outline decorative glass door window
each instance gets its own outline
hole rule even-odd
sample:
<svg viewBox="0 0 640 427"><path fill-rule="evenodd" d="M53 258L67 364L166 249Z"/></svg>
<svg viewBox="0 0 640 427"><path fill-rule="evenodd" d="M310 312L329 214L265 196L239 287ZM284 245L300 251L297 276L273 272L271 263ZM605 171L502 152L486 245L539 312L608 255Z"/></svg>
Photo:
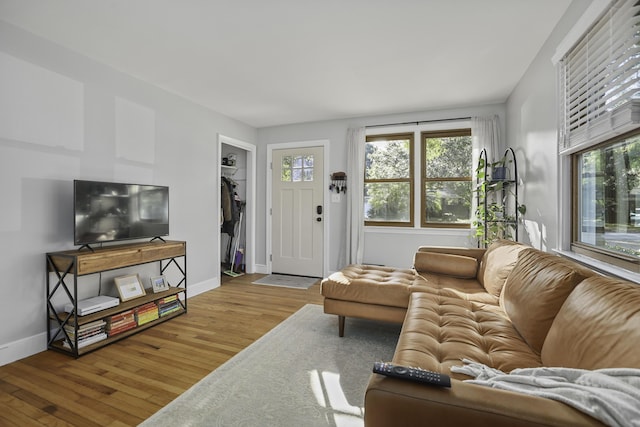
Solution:
<svg viewBox="0 0 640 427"><path fill-rule="evenodd" d="M282 165L281 182L290 182L313 181L314 157L313 155L302 155L298 156L284 156L282 159Z"/></svg>

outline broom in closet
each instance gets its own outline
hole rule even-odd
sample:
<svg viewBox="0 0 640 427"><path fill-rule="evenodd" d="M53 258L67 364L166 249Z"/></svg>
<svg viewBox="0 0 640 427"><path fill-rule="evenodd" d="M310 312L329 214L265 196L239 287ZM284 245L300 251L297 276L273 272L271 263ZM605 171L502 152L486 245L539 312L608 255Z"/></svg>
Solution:
<svg viewBox="0 0 640 427"><path fill-rule="evenodd" d="M231 265L229 270L224 270L223 274L233 277L238 277L243 275L245 273L239 272L235 272L234 269L236 264L236 260L241 259L242 255L239 249L240 239L240 233L242 225L243 217L243 212L241 208L238 222L236 225L236 231L234 231L235 239L233 251L231 256L232 260Z"/></svg>

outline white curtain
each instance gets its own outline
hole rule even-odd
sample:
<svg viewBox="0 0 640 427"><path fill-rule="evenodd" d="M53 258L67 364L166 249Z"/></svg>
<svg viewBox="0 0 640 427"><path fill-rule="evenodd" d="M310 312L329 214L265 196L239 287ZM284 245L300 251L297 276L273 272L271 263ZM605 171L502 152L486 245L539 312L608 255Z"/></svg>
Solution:
<svg viewBox="0 0 640 427"><path fill-rule="evenodd" d="M502 157L502 153L499 152L500 147L500 136L499 117L496 115L488 117L471 117L471 129L472 133L473 147L479 151L485 148L487 152L487 158L490 163L495 161Z"/></svg>
<svg viewBox="0 0 640 427"><path fill-rule="evenodd" d="M349 129L347 135L347 176L348 180L347 203L346 258L346 264L355 264L362 263L363 257L364 225L364 173L366 134L364 126L363 128Z"/></svg>

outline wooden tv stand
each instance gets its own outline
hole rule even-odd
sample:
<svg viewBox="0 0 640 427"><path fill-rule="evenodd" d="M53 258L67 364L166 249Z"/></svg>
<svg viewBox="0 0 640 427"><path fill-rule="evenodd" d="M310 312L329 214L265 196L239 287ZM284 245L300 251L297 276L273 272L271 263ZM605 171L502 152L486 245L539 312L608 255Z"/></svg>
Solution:
<svg viewBox="0 0 640 427"><path fill-rule="evenodd" d="M154 241L152 242L123 244L96 248L92 251L84 250L71 250L46 253L47 271L47 348L78 357L99 348L178 316L187 312L186 241ZM121 303L117 306L83 316L77 314L78 277L153 262L159 262L159 274L163 275L168 268L175 269L181 278L179 282L165 291L154 293L150 291L145 295ZM78 346L78 328L96 321L107 321L113 316L136 309L148 303L155 303L178 296L179 306L177 310L151 321L85 346ZM65 303L72 303L75 309L70 313L59 311L54 305L54 300L59 307L61 298ZM68 336L70 330L75 331L72 337Z"/></svg>

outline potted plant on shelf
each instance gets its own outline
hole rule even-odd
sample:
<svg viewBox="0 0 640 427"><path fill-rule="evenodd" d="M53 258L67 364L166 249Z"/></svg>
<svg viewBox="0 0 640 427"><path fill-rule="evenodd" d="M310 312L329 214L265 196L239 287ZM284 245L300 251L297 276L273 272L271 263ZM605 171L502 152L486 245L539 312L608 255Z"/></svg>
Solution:
<svg viewBox="0 0 640 427"><path fill-rule="evenodd" d="M479 245L486 246L498 239L506 239L513 240L516 236L516 228L520 219L526 212L526 205L517 203L517 195L514 189L518 182L511 182L507 180L509 167L506 165L511 162L506 155L496 162L488 163L484 158L480 157L476 171L476 180L477 184L475 190L477 203L473 225L475 229L474 236L477 240ZM515 208L507 209L508 203L515 204ZM487 177L487 170L491 170L491 176Z"/></svg>
<svg viewBox="0 0 640 427"><path fill-rule="evenodd" d="M503 181L509 179L509 169L508 165L514 162L513 160L507 158L508 150L504 156L500 159L494 162L487 164L491 170L491 180L496 181Z"/></svg>

